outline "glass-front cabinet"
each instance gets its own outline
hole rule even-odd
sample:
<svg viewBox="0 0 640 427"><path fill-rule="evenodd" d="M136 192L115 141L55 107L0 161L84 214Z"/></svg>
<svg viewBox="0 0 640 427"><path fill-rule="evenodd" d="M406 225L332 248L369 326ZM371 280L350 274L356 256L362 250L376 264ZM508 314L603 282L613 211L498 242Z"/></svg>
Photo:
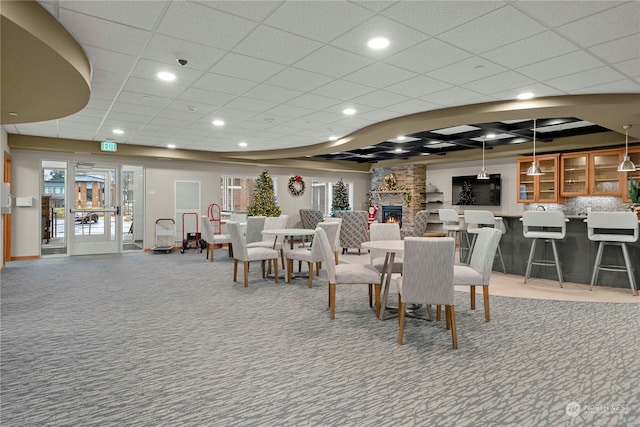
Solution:
<svg viewBox="0 0 640 427"><path fill-rule="evenodd" d="M536 156L536 160L543 174L538 176L528 176L526 172L531 165L533 160L532 157L519 158L517 167L518 169L518 203L555 203L559 201L558 198L559 193L558 186L558 164L559 154Z"/></svg>
<svg viewBox="0 0 640 427"><path fill-rule="evenodd" d="M578 153L574 154L566 154L561 155L561 196L578 196L587 195L589 191L589 169L588 165L589 155L585 153Z"/></svg>
<svg viewBox="0 0 640 427"><path fill-rule="evenodd" d="M618 172L617 168L622 160L623 152L618 149L614 150L603 150L589 153L590 159L590 195L615 196L621 196L622 192L621 179L623 174Z"/></svg>

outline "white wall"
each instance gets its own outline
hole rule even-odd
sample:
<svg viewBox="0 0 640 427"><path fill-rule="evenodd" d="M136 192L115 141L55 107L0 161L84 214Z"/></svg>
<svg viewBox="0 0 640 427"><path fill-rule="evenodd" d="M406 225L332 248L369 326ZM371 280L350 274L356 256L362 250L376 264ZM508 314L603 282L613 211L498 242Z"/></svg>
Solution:
<svg viewBox="0 0 640 427"><path fill-rule="evenodd" d="M474 208L490 210L496 214L511 214L518 215L522 213L524 207L520 204L516 203L517 193L517 172L516 157L485 161L485 165L489 174L501 174L501 206L478 206ZM431 183L444 193L444 207L457 209L461 212L468 207L456 206L452 206L452 182L451 178L454 176L475 175L480 171L482 165L480 161L471 161L437 165L427 165L427 184Z"/></svg>
<svg viewBox="0 0 640 427"><path fill-rule="evenodd" d="M3 180L4 174L4 152L10 153L8 146L8 137L7 133L4 128L0 127L0 182L4 181ZM0 215L0 265L2 265L4 258L4 237L5 233L4 228L4 215Z"/></svg>
<svg viewBox="0 0 640 427"><path fill-rule="evenodd" d="M19 215L12 215L12 257L28 257L39 256L41 243L40 234L41 166L42 160L99 162L138 165L145 166L145 183L144 248L152 248L155 244L155 221L159 218L174 218L174 181L179 180L201 181L201 215L206 215L208 204L213 203L220 203L220 176L225 175L256 177L263 171L265 167L236 165L129 158L110 156L71 155L58 153L22 150L12 150L12 195L33 197L36 201L35 206L28 208L20 208ZM289 214L289 226L295 226L299 219L298 209L311 207L311 183L314 179L333 180L341 179L354 183L354 209L366 210L367 198L366 194L370 188L370 173L339 173L328 171L311 171L299 169L268 168L273 178L278 178L278 202L283 214ZM301 175L307 184L304 196L294 197L287 191L288 179L294 175ZM3 144L6 136L3 132Z"/></svg>

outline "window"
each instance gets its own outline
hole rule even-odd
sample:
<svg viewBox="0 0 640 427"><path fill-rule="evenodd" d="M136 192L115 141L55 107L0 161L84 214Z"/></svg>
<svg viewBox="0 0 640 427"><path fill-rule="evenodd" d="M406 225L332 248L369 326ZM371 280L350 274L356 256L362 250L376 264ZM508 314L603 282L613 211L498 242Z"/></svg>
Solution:
<svg viewBox="0 0 640 427"><path fill-rule="evenodd" d="M252 194L255 188L255 178L227 176L221 176L221 209L226 212L247 212L251 203ZM274 193L277 201L278 188L277 183L277 178L272 176L274 187Z"/></svg>
<svg viewBox="0 0 640 427"><path fill-rule="evenodd" d="M330 215L332 210L333 194L334 186L338 181L312 181L312 208L320 211L326 216ZM343 181L343 182L347 188L349 195L349 205L353 210L353 189L354 187L352 182L347 182Z"/></svg>

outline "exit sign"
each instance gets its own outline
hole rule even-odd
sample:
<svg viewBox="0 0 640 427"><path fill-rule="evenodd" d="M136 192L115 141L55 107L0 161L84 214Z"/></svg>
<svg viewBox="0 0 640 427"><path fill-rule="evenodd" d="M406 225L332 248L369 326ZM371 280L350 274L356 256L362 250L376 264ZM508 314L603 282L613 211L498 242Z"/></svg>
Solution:
<svg viewBox="0 0 640 427"><path fill-rule="evenodd" d="M112 141L102 141L101 144L101 151L110 152L116 152L117 150L117 143Z"/></svg>

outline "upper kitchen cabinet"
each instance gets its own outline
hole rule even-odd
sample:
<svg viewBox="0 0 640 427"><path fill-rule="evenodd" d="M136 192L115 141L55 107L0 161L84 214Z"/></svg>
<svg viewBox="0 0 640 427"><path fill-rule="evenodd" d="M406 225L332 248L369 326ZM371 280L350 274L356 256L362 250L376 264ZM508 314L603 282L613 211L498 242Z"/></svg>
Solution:
<svg viewBox="0 0 640 427"><path fill-rule="evenodd" d="M578 196L587 195L589 191L589 155L585 153L576 153L574 154L563 154L560 159L561 163L561 196Z"/></svg>
<svg viewBox="0 0 640 427"><path fill-rule="evenodd" d="M538 176L529 176L526 174L527 170L531 165L534 157L525 157L517 159L517 178L518 192L517 203L556 203L559 201L558 174L559 154L547 155L536 156L536 160L543 174Z"/></svg>
<svg viewBox="0 0 640 427"><path fill-rule="evenodd" d="M622 196L622 187L621 182L623 178L624 174L618 172L617 168L622 160L623 155L623 151L619 149L613 150L602 150L589 153L590 195L601 196Z"/></svg>

